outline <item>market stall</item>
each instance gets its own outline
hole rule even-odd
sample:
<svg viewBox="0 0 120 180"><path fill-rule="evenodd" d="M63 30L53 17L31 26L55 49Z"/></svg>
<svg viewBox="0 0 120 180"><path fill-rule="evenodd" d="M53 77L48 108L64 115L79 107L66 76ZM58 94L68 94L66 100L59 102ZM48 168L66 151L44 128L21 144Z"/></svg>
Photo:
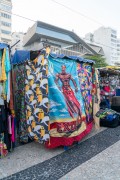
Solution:
<svg viewBox="0 0 120 180"><path fill-rule="evenodd" d="M10 50L8 45L3 43L0 43L0 158L6 156L8 152L9 151L10 151L14 148L15 138L15 119L13 111L13 105L12 88L12 84L11 71L10 54Z"/></svg>
<svg viewBox="0 0 120 180"><path fill-rule="evenodd" d="M27 142L31 139L40 142L45 142L47 148L54 148L58 146L70 146L75 142L79 141L91 131L93 122L93 61L85 59L80 57L50 54L48 48L47 50L37 51L16 51L16 52L12 60L13 67L14 87L15 111L18 124L18 133L20 138L20 142Z"/></svg>
<svg viewBox="0 0 120 180"><path fill-rule="evenodd" d="M101 68L99 70L99 81L100 87L99 85L100 91L100 110L97 114L97 118L98 116L100 118L100 122L101 126L114 127L118 126L120 121L119 119L120 107L120 97L118 93L120 89L120 69L119 67L111 66L107 66L109 67Z"/></svg>

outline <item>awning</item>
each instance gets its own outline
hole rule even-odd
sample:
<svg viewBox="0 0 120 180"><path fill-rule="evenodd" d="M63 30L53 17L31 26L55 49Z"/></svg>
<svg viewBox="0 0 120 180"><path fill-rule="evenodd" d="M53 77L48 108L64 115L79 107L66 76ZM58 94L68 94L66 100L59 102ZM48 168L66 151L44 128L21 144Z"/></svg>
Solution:
<svg viewBox="0 0 120 180"><path fill-rule="evenodd" d="M26 60L30 60L30 51L22 50L16 50L16 51L13 56L11 60L11 63L14 64L20 64L26 61Z"/></svg>
<svg viewBox="0 0 120 180"><path fill-rule="evenodd" d="M13 56L11 61L13 65L14 64L18 64L22 63L27 60L30 60L30 51L21 50L17 50ZM58 54L60 55L56 54L50 53L49 57L50 56L53 58L59 58L63 59L66 58L64 59L76 60L77 61L87 63L94 64L96 63L92 60L82 58L84 57L74 56L67 56L63 54Z"/></svg>
<svg viewBox="0 0 120 180"><path fill-rule="evenodd" d="M50 53L50 56L52 56L52 58L56 58L65 59L63 58L68 59L75 60L81 62L94 64L96 63L92 60L82 58L84 57L74 56L67 56L63 54L58 54Z"/></svg>
<svg viewBox="0 0 120 180"><path fill-rule="evenodd" d="M4 43L0 43L0 49L3 49L9 47L9 45Z"/></svg>

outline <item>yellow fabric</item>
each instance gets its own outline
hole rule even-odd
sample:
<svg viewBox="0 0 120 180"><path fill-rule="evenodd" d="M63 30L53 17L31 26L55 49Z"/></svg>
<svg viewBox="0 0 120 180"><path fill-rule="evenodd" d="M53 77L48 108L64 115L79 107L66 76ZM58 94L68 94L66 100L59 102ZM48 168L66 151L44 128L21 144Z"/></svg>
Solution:
<svg viewBox="0 0 120 180"><path fill-rule="evenodd" d="M106 66L106 69L117 69L115 70L120 69L120 66Z"/></svg>
<svg viewBox="0 0 120 180"><path fill-rule="evenodd" d="M5 59L6 49L3 50L2 63L2 70L1 68L2 71L0 79L0 81L6 81L7 79L5 68Z"/></svg>
<svg viewBox="0 0 120 180"><path fill-rule="evenodd" d="M48 47L46 47L46 52L49 56L50 52L50 48Z"/></svg>

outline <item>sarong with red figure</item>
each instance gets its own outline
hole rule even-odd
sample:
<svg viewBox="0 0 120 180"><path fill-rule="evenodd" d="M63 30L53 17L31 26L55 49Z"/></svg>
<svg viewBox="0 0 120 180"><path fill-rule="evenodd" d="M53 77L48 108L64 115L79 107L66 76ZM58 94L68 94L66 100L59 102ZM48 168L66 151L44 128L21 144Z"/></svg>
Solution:
<svg viewBox="0 0 120 180"><path fill-rule="evenodd" d="M81 90L78 73L77 68L77 62L73 60L53 58L49 55L48 73L49 72L48 78L49 98L49 106L50 128L50 141L45 145L49 148L52 148L63 145L65 146L67 145L71 145L73 142L81 140L84 136L90 132L93 124L89 124L87 128L86 120L85 107L85 106L81 92Z"/></svg>

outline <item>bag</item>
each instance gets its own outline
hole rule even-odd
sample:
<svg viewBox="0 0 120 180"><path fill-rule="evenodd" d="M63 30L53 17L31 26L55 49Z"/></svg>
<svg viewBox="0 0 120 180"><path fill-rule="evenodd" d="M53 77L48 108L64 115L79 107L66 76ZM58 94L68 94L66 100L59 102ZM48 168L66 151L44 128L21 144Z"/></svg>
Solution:
<svg viewBox="0 0 120 180"><path fill-rule="evenodd" d="M116 114L109 114L111 115L107 115L105 118L101 118L100 121L100 126L114 128L120 125L120 115Z"/></svg>

